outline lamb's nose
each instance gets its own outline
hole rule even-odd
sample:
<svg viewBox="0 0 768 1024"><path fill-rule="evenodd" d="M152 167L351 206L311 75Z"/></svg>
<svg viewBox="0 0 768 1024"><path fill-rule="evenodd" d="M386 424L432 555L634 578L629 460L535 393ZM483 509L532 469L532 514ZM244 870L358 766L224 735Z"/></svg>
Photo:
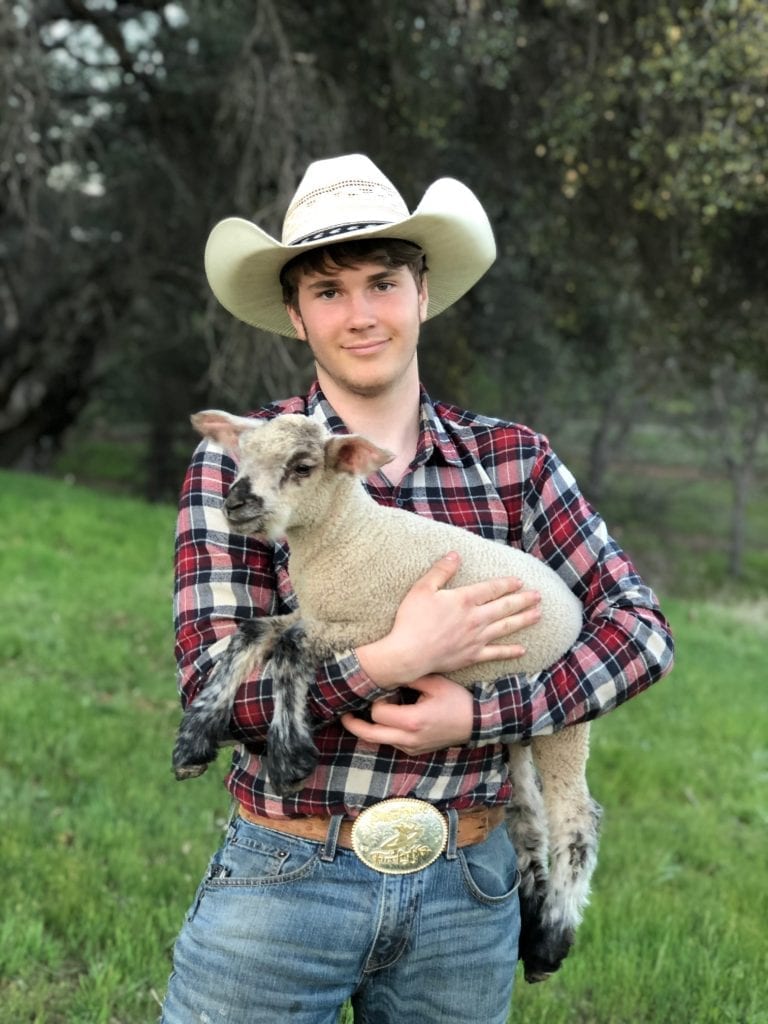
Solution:
<svg viewBox="0 0 768 1024"><path fill-rule="evenodd" d="M243 477L235 482L230 489L225 499L224 504L225 509L230 512L242 508L248 501L253 505L263 505L261 499L251 493L251 486L249 477Z"/></svg>

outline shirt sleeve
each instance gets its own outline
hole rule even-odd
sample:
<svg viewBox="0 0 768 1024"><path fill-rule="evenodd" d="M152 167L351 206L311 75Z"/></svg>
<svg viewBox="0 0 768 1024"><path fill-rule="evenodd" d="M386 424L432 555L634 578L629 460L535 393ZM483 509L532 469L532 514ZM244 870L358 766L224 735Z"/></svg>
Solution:
<svg viewBox="0 0 768 1024"><path fill-rule="evenodd" d="M234 461L212 442L203 442L194 454L182 487L177 521L175 551L174 600L175 647L178 686L183 707L194 700L240 624L256 616L288 614L297 607L287 571L287 549L230 533L221 506L236 473ZM360 711L383 692L364 673L354 652L344 652L322 664L310 692L310 714L319 721L332 720L347 711ZM273 715L273 683L268 664L242 682L236 697L233 711L232 736L246 743L262 743Z"/></svg>
<svg viewBox="0 0 768 1024"><path fill-rule="evenodd" d="M609 535L605 523L582 496L572 475L543 440L526 480L521 535L523 548L549 564L567 583L584 605L584 626L576 643L562 659L536 675L514 674L474 688L474 720L471 746L518 741L557 731L564 726L601 716L638 694L671 670L675 648L670 628L651 589L643 582L629 558Z"/></svg>

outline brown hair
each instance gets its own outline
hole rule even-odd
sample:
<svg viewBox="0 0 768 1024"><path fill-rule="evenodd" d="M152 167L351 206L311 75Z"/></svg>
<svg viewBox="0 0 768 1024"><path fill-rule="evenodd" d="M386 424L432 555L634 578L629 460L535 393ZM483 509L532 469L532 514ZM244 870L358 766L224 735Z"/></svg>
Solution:
<svg viewBox="0 0 768 1024"><path fill-rule="evenodd" d="M379 264L389 269L407 266L420 290L427 269L426 256L422 248L415 243L395 238L367 238L333 243L309 250L296 256L283 266L280 273L284 304L297 310L297 293L299 279L305 274L330 273L339 268L353 268L364 262Z"/></svg>

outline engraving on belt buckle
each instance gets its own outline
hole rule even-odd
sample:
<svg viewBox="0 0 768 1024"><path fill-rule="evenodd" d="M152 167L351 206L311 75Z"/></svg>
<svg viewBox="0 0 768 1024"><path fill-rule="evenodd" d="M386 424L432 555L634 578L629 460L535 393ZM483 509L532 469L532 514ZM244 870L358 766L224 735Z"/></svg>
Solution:
<svg viewBox="0 0 768 1024"><path fill-rule="evenodd" d="M352 847L362 862L373 869L386 874L403 874L416 872L433 863L446 847L448 830L445 818L435 807L425 801L409 798L393 798L376 804L364 810L353 823L351 838Z"/></svg>

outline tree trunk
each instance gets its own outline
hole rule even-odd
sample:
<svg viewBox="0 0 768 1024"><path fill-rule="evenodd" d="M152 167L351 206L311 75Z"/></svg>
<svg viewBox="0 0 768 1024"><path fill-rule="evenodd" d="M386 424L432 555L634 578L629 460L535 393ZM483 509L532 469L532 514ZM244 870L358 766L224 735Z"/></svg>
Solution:
<svg viewBox="0 0 768 1024"><path fill-rule="evenodd" d="M104 265L90 268L87 278L68 282L55 291L44 294L40 303L24 311L24 315L12 329L0 334L0 465L11 467L45 468L45 453L55 451L63 434L75 421L89 398L96 376L96 354L111 331L114 320L123 314L129 298L105 290L105 269Z"/></svg>
<svg viewBox="0 0 768 1024"><path fill-rule="evenodd" d="M586 495L591 502L598 503L604 494L607 474L611 466L625 448L637 419L638 405L637 396L630 394L628 389L604 387L601 393L603 399L597 424L590 439L584 489Z"/></svg>
<svg viewBox="0 0 768 1024"><path fill-rule="evenodd" d="M724 459L731 487L731 503L727 574L737 580L743 576L746 545L746 517L750 491L757 460L759 443L768 423L768 397L764 383L749 373L737 373L732 387L728 389L727 370L714 374L712 389L713 405L719 421L719 434L724 444Z"/></svg>

